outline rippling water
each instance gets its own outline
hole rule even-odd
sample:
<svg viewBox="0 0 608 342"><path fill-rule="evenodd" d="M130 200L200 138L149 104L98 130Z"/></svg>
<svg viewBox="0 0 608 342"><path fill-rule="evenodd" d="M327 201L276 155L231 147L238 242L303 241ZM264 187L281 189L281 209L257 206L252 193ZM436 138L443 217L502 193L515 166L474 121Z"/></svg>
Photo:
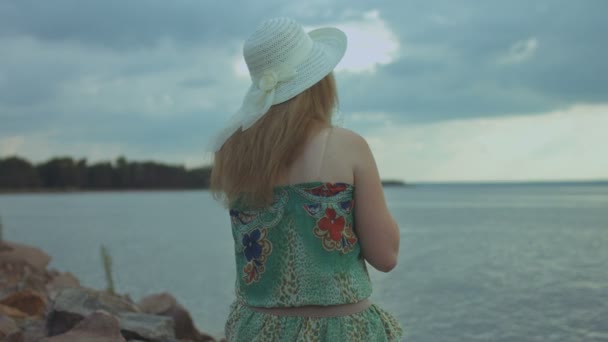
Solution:
<svg viewBox="0 0 608 342"><path fill-rule="evenodd" d="M409 341L608 341L608 184L554 184L550 185L476 185L442 186L422 185L409 188L386 188L386 195L390 208L401 227L401 250L398 268L388 274L372 272L374 287L373 299L395 315L404 327ZM99 254L99 245L105 244L113 255L115 284L119 292L126 292L135 298L166 290L175 295L191 312L200 328L217 336L221 335L229 304L233 299L234 268L228 216L206 191L186 192L122 192L0 195L0 210L6 239L39 246L53 256L52 267L74 273L84 285L101 289L105 282Z"/></svg>

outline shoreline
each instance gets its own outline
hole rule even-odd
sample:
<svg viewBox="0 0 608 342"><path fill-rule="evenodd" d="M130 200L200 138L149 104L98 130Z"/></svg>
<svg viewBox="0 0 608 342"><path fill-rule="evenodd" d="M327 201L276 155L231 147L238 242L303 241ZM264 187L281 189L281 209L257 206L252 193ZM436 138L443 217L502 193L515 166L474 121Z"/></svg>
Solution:
<svg viewBox="0 0 608 342"><path fill-rule="evenodd" d="M118 188L114 189L17 189L13 190L5 189L0 189L0 195L9 194L59 194L82 193L90 193L123 192L177 192L200 191L209 191L209 188L157 188L135 189L123 189Z"/></svg>
<svg viewBox="0 0 608 342"><path fill-rule="evenodd" d="M39 248L18 243L3 241L0 234L0 340L5 341L35 342L63 342L97 340L112 341L187 342L222 342L226 339L217 339L197 329L188 310L177 301L170 293L164 292L146 296L134 302L129 295L114 293L111 271L111 257L102 251L102 260L106 272L107 290L100 290L84 287L73 274L48 268L51 257Z"/></svg>

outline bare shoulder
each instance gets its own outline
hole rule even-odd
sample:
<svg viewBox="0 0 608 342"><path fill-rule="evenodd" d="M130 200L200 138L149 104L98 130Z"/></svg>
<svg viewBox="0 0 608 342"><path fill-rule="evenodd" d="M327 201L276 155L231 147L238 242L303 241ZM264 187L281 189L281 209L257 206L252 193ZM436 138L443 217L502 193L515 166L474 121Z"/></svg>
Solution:
<svg viewBox="0 0 608 342"><path fill-rule="evenodd" d="M332 129L332 134L335 135L339 136L346 139L352 139L354 140L359 139L363 139L359 134L351 130L342 127L334 126Z"/></svg>
<svg viewBox="0 0 608 342"><path fill-rule="evenodd" d="M354 180L361 177L361 171L375 166L372 153L368 144L362 136L351 130L340 127L334 127L331 134L331 143L329 144L328 153L335 162L340 164L340 168L344 167L348 169L343 172L348 172ZM338 167L336 164L332 167Z"/></svg>
<svg viewBox="0 0 608 342"><path fill-rule="evenodd" d="M389 212L375 159L367 142L362 136L350 130L342 128L336 128L335 133L343 150L339 158L346 158L351 164L353 176L353 183L356 188L354 199L357 204L354 212L355 218L355 231L359 239L363 256L372 266L381 271L387 272L395 268L399 246L399 227Z"/></svg>
<svg viewBox="0 0 608 342"><path fill-rule="evenodd" d="M368 145L366 141L362 136L355 132L351 130L341 127L333 127L332 134L332 140L338 141L338 143L348 150L356 150L367 149Z"/></svg>

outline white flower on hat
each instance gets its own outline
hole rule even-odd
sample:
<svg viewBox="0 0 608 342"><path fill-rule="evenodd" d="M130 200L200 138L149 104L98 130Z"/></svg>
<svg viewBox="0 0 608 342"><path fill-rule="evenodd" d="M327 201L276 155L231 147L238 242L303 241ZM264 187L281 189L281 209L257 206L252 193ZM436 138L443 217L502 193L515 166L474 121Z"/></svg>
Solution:
<svg viewBox="0 0 608 342"><path fill-rule="evenodd" d="M284 82L295 78L296 72L294 68L286 65L272 70L270 69L263 72L258 82L258 88L264 92L269 92L276 88L277 84L280 82Z"/></svg>
<svg viewBox="0 0 608 342"><path fill-rule="evenodd" d="M249 129L253 125L274 105L287 101L315 84L329 74L343 57L347 43L345 33L335 28L324 28L316 29L307 33L301 25L289 18L274 18L261 23L255 31L245 42L243 49L243 55L253 81L243 100L241 107L230 119L226 126L213 138L212 145L213 152L219 151L223 145L236 131Z"/></svg>
<svg viewBox="0 0 608 342"><path fill-rule="evenodd" d="M267 92L270 91L275 88L279 80L276 72L270 70L266 70L262 75L258 83L258 87L263 91Z"/></svg>

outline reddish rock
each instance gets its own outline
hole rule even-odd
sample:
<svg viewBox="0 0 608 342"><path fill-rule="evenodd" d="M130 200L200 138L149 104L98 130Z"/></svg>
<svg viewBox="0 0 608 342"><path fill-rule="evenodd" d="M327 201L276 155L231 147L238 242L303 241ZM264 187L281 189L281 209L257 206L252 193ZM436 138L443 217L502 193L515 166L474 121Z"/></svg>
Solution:
<svg viewBox="0 0 608 342"><path fill-rule="evenodd" d="M0 252L7 251L13 250L12 249L12 248L8 246L6 242L4 241L0 241Z"/></svg>
<svg viewBox="0 0 608 342"><path fill-rule="evenodd" d="M167 311L172 307L178 305L176 299L171 295L165 292L164 293L156 294L147 296L140 300L138 304L141 311L146 313L153 314L161 314Z"/></svg>
<svg viewBox="0 0 608 342"><path fill-rule="evenodd" d="M0 315L4 315L17 319L22 319L28 317L28 314L25 313L19 310L12 307L0 304Z"/></svg>
<svg viewBox="0 0 608 342"><path fill-rule="evenodd" d="M53 278L60 275L62 273L55 269L47 269L46 272L49 277L49 278Z"/></svg>
<svg viewBox="0 0 608 342"><path fill-rule="evenodd" d="M4 243L5 249L0 250L0 299L14 293L28 289L42 293L46 292L45 284L50 280L44 267L48 264L50 257L38 249L21 245Z"/></svg>
<svg viewBox="0 0 608 342"><path fill-rule="evenodd" d="M46 285L47 279L45 279L43 275L36 273L24 273L20 275L15 273L13 274L7 274L0 271L0 298L6 298L20 292L27 291L31 291L42 294L47 294Z"/></svg>
<svg viewBox="0 0 608 342"><path fill-rule="evenodd" d="M181 306L173 296L165 292L163 293L147 296L140 301L139 306L142 311L151 314L165 316L173 318L174 322L174 327L175 337L181 340L189 340L195 342L200 342L215 341L215 339L209 335L199 332L195 326L189 312L182 306Z"/></svg>
<svg viewBox="0 0 608 342"><path fill-rule="evenodd" d="M0 299L0 304L14 308L18 310L31 316L37 316L42 315L45 313L47 305L47 301L45 296L37 292L27 290L25 291L18 292L10 295L1 300Z"/></svg>
<svg viewBox="0 0 608 342"><path fill-rule="evenodd" d="M96 342L122 342L126 341L120 332L118 319L106 312L102 311L96 311L82 320L70 330L63 334L50 337L41 340L41 342L75 342L79 341Z"/></svg>
<svg viewBox="0 0 608 342"><path fill-rule="evenodd" d="M49 286L57 288L76 287L80 287L80 283L78 279L72 274L68 272L64 272L66 273L61 273L52 277L51 281L46 285Z"/></svg>
<svg viewBox="0 0 608 342"><path fill-rule="evenodd" d="M52 257L37 248L19 244L6 242L2 242L4 248L0 252L0 263L4 260L21 260L40 271L45 271Z"/></svg>
<svg viewBox="0 0 608 342"><path fill-rule="evenodd" d="M36 248L18 244L0 242L0 341L15 342L59 342L82 341L99 342L130 341L165 342L189 341L193 342L216 341L213 337L202 333L197 330L188 311L167 293L146 297L140 302L141 310L127 295L119 296L82 287L78 279L71 274L46 269L51 259L46 253ZM49 301L54 303L45 318Z"/></svg>
<svg viewBox="0 0 608 342"><path fill-rule="evenodd" d="M79 280L69 272L59 274L55 274L51 279L46 285L46 289L49 296L52 301L62 289L67 288L74 288L81 287Z"/></svg>

